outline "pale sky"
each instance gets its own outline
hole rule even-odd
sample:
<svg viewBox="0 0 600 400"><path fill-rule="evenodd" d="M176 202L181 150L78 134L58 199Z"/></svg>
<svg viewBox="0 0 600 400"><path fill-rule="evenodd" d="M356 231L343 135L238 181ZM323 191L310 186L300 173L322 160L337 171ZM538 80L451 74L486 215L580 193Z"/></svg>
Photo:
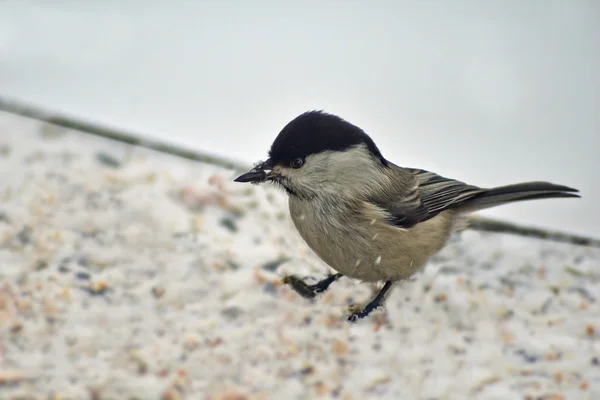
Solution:
<svg viewBox="0 0 600 400"><path fill-rule="evenodd" d="M520 203L486 211L484 215L537 226L600 236L600 219L595 205L600 204L597 154L600 149L600 3L591 0L469 1L224 1L58 0L48 1L0 0L0 95L105 124L249 163L265 157L268 147L284 124L307 109L324 109L357 124L373 137L385 156L399 165L423 168L476 185L491 186L530 180L546 180L579 188L584 198Z"/></svg>

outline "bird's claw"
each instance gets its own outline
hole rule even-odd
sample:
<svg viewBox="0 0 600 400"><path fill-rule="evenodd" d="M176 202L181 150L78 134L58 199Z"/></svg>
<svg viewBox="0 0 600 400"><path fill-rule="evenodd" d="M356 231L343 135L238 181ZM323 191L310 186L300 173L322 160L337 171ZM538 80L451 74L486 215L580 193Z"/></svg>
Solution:
<svg viewBox="0 0 600 400"><path fill-rule="evenodd" d="M309 285L305 283L302 279L292 275L283 278L283 283L288 285L297 293L301 296L305 298L311 299L315 297L320 291L314 288L315 285Z"/></svg>
<svg viewBox="0 0 600 400"><path fill-rule="evenodd" d="M350 322L356 322L360 319L367 317L370 313L374 311L383 305L379 302L373 302L368 304L363 308L361 309L359 306L353 305L349 307L350 315L346 318Z"/></svg>
<svg viewBox="0 0 600 400"><path fill-rule="evenodd" d="M342 275L338 273L330 276L312 285L306 284L302 279L292 275L283 278L283 283L291 286L293 290L303 297L312 299L319 293L325 292L329 287L332 283L339 279Z"/></svg>

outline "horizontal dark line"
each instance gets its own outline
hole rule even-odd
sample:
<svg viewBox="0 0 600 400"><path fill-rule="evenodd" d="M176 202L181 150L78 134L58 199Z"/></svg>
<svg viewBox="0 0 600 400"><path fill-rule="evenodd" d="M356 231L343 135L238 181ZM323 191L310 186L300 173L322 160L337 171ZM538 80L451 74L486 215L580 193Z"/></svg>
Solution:
<svg viewBox="0 0 600 400"><path fill-rule="evenodd" d="M229 169L243 171L252 167L226 159L223 157L189 149L157 140L144 138L142 135L120 129L104 126L101 124L87 121L62 113L48 111L41 108L30 105L14 100L9 100L0 96L0 110L49 123L59 126L80 131L97 136L174 155L188 159L216 165Z"/></svg>
<svg viewBox="0 0 600 400"><path fill-rule="evenodd" d="M505 233L548 240L558 242L568 243L578 245L597 247L600 248L600 240L588 237L534 227L519 225L504 221L493 219L476 217L471 220L470 224L470 228L480 231L484 231L498 233Z"/></svg>

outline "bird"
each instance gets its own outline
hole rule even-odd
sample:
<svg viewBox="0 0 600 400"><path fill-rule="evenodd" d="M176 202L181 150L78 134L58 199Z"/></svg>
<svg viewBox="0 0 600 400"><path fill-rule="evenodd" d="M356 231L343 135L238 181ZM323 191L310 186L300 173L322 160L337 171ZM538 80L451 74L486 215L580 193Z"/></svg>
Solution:
<svg viewBox="0 0 600 400"><path fill-rule="evenodd" d="M383 282L383 286L374 298L363 307L353 306L347 318L351 323L363 318L384 304L385 296L395 282L406 280L423 269L430 258L444 247L453 232L464 227L469 213L517 201L557 198L579 198L578 189L542 181L520 183L490 188L480 187L442 176L424 169L401 167L386 159L373 140L364 130L340 117L321 110L311 110L301 114L286 124L273 141L265 161L260 161L249 171L235 178L235 182L258 184L271 183L287 192L290 215L294 225L302 238L317 256L337 272L311 285L295 275L285 276L282 281L303 297L312 298L328 289L332 283L345 276L365 282Z"/></svg>

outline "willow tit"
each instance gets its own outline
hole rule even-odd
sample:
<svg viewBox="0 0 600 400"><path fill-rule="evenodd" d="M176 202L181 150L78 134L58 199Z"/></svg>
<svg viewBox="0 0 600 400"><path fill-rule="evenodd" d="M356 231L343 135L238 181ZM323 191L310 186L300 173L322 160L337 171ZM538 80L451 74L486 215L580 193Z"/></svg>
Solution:
<svg viewBox="0 0 600 400"><path fill-rule="evenodd" d="M291 218L301 236L315 253L338 273L310 286L294 275L283 280L304 297L312 297L325 290L335 281L343 276L369 282L384 281L384 285L375 298L362 309L355 308L348 319L353 322L381 306L385 295L395 281L407 279L423 268L428 259L444 246L453 230L463 223L466 213L516 201L550 198L579 197L575 188L544 182L529 182L487 189L471 185L421 169L399 167L385 158L371 138L361 129L337 116L318 111L309 111L295 118L284 127L272 144L267 161L261 162L248 172L236 178L236 182L273 182L288 193Z"/></svg>

